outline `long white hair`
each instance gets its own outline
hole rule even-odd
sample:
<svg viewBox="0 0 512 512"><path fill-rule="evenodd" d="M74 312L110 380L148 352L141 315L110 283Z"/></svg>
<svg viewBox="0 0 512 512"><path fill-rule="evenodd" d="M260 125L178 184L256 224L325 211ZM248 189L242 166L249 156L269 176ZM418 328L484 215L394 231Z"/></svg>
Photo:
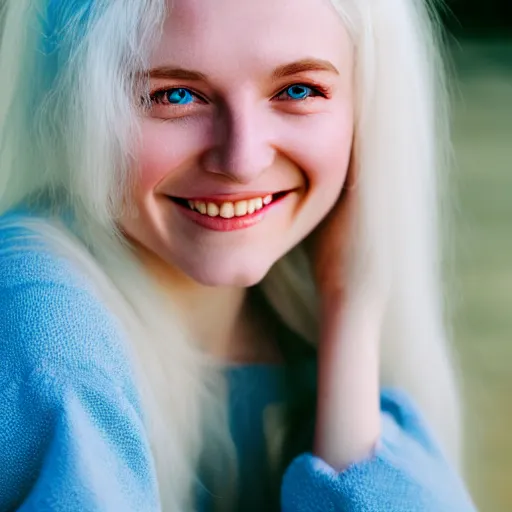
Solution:
<svg viewBox="0 0 512 512"><path fill-rule="evenodd" d="M142 85L136 78L147 65L149 52L159 37L166 14L166 0L3 0L1 16L0 85L0 215L22 203L43 213L30 226L88 275L91 285L126 330L159 479L163 510L187 510L191 507L194 481L205 426L225 437L225 424L216 406L205 407L223 400L222 382L189 340L169 302L162 299L115 227L132 181L134 167L129 149L138 135L136 99ZM442 68L438 52L435 20L422 0L331 0L353 38L356 55L356 122L353 154L357 167L360 202L358 215L357 252L390 277L391 293L382 334L381 383L402 388L415 398L448 456L456 465L460 459L460 409L454 369L445 333L438 245L439 178L446 169L447 116ZM301 247L297 247L275 265L260 285L271 304L289 326L313 344L318 338L315 291Z"/></svg>

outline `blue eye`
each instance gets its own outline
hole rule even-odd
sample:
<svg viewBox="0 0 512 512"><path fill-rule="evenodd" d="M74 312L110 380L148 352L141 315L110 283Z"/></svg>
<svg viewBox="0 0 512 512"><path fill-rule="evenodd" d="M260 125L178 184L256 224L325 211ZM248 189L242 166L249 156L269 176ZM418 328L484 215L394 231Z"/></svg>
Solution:
<svg viewBox="0 0 512 512"><path fill-rule="evenodd" d="M194 99L193 94L188 90L184 88L177 88L173 89L167 90L165 95L167 100L170 104L179 105L185 105L191 103Z"/></svg>
<svg viewBox="0 0 512 512"><path fill-rule="evenodd" d="M286 94L293 100L301 100L306 98L310 96L314 92L312 88L305 85L300 84L296 84L287 88L284 92Z"/></svg>

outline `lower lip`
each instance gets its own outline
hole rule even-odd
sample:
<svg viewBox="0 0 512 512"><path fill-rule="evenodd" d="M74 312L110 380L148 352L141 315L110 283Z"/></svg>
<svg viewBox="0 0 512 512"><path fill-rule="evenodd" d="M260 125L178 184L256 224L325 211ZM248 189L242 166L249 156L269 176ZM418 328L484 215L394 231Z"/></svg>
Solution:
<svg viewBox="0 0 512 512"><path fill-rule="evenodd" d="M185 206L179 204L173 201L173 204L178 207L179 211L194 222L202 227L210 230L223 232L239 230L249 228L261 222L269 211L283 202L287 198L289 193L265 206L261 209L251 214L239 217L234 217L227 219L220 216L212 217L200 213Z"/></svg>

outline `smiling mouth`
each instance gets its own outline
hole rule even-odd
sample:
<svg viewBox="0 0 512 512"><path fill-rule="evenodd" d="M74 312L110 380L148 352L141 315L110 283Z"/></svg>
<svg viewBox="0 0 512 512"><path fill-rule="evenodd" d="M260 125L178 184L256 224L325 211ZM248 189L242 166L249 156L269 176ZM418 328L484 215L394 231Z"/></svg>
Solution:
<svg viewBox="0 0 512 512"><path fill-rule="evenodd" d="M201 200L195 200L169 196L170 199L181 206L205 216L210 217L220 217L226 219L230 219L234 217L246 217L262 210L283 198L292 191L288 190L268 195L235 201Z"/></svg>

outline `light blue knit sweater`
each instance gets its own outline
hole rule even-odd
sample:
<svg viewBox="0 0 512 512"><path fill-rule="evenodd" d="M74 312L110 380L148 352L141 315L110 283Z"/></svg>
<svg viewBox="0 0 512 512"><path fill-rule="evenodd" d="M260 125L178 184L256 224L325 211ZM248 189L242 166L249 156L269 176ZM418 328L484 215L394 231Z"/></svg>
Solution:
<svg viewBox="0 0 512 512"><path fill-rule="evenodd" d="M154 465L122 336L114 318L89 290L82 278L66 261L45 249L43 244L23 241L25 231L8 226L18 215L12 214L0 218L0 512L18 510L24 512L155 512L160 510ZM461 482L445 461L415 407L408 398L398 391L388 390L382 392L383 431L380 448L373 457L338 473L308 452L298 456L287 469L281 484L281 511L286 512L341 511L356 512L468 512L475 510ZM243 417L261 417L261 410L273 397L276 380L269 368L243 367L232 371L233 389L256 393L263 400L237 400L253 408L244 412L232 405L233 435L242 460L254 460L255 468L244 466L241 492L250 497L241 505L243 512L265 511L265 496L259 478L258 448L262 430L251 419L252 431L243 428ZM252 445L255 456L246 458Z"/></svg>

